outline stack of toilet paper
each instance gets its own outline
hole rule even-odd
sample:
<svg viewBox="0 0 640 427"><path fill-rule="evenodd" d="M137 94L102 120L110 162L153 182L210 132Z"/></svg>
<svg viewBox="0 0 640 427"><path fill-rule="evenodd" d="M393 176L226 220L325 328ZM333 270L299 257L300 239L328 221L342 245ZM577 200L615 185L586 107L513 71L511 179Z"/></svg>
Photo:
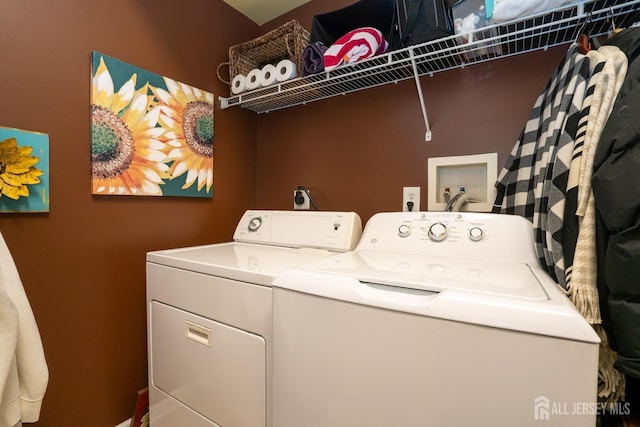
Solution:
<svg viewBox="0 0 640 427"><path fill-rule="evenodd" d="M271 64L266 65L260 69L252 69L246 76L241 74L234 77L231 83L231 90L233 94L239 94L245 91L269 86L278 82L280 83L297 77L297 72L295 63L288 59L284 59L275 65Z"/></svg>

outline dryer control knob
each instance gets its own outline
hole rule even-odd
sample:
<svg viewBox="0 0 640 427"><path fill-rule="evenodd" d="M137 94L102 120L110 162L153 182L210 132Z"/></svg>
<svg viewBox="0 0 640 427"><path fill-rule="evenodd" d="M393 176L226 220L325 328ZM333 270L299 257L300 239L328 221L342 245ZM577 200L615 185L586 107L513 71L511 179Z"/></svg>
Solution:
<svg viewBox="0 0 640 427"><path fill-rule="evenodd" d="M260 227L262 223L262 218L260 217L255 217L250 220L248 225L248 229L250 232L254 232L258 230Z"/></svg>
<svg viewBox="0 0 640 427"><path fill-rule="evenodd" d="M474 227L469 230L469 237L471 241L477 242L483 240L484 236L484 232L481 228L477 227Z"/></svg>
<svg viewBox="0 0 640 427"><path fill-rule="evenodd" d="M432 241L437 242L444 241L448 236L448 230L446 226L441 223L436 223L431 225L428 232L428 236Z"/></svg>
<svg viewBox="0 0 640 427"><path fill-rule="evenodd" d="M408 237L411 233L411 229L408 225L404 224L399 226L398 231L399 236L403 238L406 237Z"/></svg>

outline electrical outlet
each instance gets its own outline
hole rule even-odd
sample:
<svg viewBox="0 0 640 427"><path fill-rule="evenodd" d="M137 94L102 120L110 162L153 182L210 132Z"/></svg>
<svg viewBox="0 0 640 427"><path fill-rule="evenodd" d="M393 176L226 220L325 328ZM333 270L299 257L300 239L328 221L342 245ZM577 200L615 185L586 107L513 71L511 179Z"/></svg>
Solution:
<svg viewBox="0 0 640 427"><path fill-rule="evenodd" d="M310 203L309 196L305 190L299 190L295 189L293 194L294 198L293 199L293 208L296 210L310 210ZM303 203L297 203L301 201ZM299 198L302 197L302 199Z"/></svg>
<svg viewBox="0 0 640 427"><path fill-rule="evenodd" d="M402 210L403 212L416 211L420 211L420 187L403 187L403 193Z"/></svg>

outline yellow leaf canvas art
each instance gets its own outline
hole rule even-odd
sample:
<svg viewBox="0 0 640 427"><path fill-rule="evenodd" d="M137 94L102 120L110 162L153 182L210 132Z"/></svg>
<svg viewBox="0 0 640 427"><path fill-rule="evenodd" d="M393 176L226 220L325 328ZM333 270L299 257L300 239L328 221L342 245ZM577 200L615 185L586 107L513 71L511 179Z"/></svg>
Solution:
<svg viewBox="0 0 640 427"><path fill-rule="evenodd" d="M48 164L48 135L44 134L5 127L0 127L0 212L49 212Z"/></svg>

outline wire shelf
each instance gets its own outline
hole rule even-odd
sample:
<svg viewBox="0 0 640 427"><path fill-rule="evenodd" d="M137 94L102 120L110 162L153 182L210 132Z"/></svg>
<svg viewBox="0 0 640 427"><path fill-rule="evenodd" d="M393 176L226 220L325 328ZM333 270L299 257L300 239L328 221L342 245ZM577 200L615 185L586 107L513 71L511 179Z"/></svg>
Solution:
<svg viewBox="0 0 640 427"><path fill-rule="evenodd" d="M624 29L640 19L640 1L590 0L576 3L522 19L484 27L464 35L457 35L394 51L326 72L290 80L279 84L229 97L219 97L221 109L237 106L259 113L264 113L366 89L414 78L416 74L422 76L497 59L549 48L573 42L583 30L592 36L600 36L609 33L614 25Z"/></svg>

